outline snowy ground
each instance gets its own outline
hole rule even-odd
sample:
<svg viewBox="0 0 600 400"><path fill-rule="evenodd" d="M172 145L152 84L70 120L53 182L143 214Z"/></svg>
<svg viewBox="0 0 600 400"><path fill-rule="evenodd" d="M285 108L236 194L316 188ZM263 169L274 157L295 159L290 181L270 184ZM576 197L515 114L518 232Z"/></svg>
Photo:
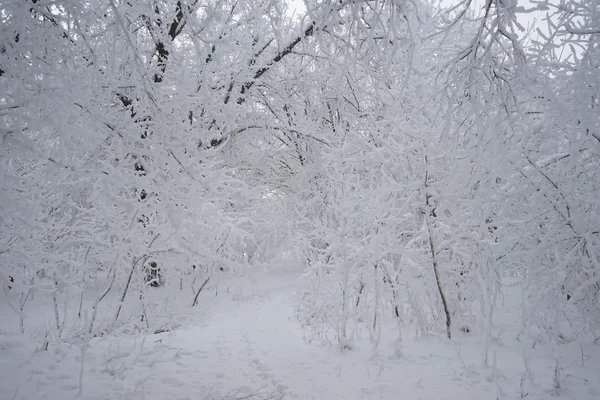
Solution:
<svg viewBox="0 0 600 400"><path fill-rule="evenodd" d="M499 337L493 344L497 367L482 367L481 341L467 333L450 341L434 336L416 339L405 338L401 357L393 354L392 343L396 336L389 332L383 336L378 356L373 354L367 338L350 351L341 352L337 349L306 343L293 311L297 291L303 284L297 273L277 276L261 274L220 284L219 295L215 296L215 286L205 292L188 320L175 331L138 337L112 335L93 339L85 356L83 390L79 397L80 347L66 343L50 344L47 351L36 351L34 342L16 335L0 334L0 399L52 400L81 399L215 400L228 399L410 399L519 399L523 393L527 399L563 398L568 399L600 399L600 345L539 345L532 349L531 343L515 341L515 328L498 326ZM8 310L2 306L0 324L3 333L8 331L1 320L8 321ZM524 354L528 357L531 377L525 374ZM509 309L504 318L511 321Z"/></svg>

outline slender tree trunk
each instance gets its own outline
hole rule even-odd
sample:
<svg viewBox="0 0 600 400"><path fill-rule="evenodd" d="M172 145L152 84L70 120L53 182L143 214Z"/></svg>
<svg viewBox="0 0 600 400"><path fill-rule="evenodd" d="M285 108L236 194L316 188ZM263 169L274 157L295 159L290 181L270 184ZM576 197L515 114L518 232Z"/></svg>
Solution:
<svg viewBox="0 0 600 400"><path fill-rule="evenodd" d="M25 304L26 299L22 293L21 298L20 307L21 315L19 316L20 318L20 333L23 334L25 333L24 322L23 312Z"/></svg>
<svg viewBox="0 0 600 400"><path fill-rule="evenodd" d="M193 307L197 304L199 295L203 289L209 281L210 280L210 276L209 276L200 287L196 293L193 302L192 307Z"/></svg>
<svg viewBox="0 0 600 400"><path fill-rule="evenodd" d="M446 333L448 338L451 339L451 317L447 301L442 286L439 275L435 238L435 232L433 228L431 218L436 218L436 212L435 208L431 203L431 195L428 191L428 163L427 156L425 156L425 164L426 168L424 185L425 187L425 201L426 205L425 218L428 234L429 247L432 259L432 264L437 287L442 303L446 319Z"/></svg>
<svg viewBox="0 0 600 400"><path fill-rule="evenodd" d="M114 321L116 323L120 315L128 289L131 283L132 278L135 271L135 268L137 264L141 259L142 261L142 266L145 261L146 257L145 256L143 257L133 261L132 263L132 267L122 294L121 297L115 316Z"/></svg>
<svg viewBox="0 0 600 400"><path fill-rule="evenodd" d="M80 296L80 300L78 312L78 317L81 321L81 315L84 298L85 286L86 269L88 256L91 249L91 245L87 250L84 258L83 267L82 280L82 284Z"/></svg>
<svg viewBox="0 0 600 400"><path fill-rule="evenodd" d="M92 315L87 329L87 333L91 335L96 317L99 304L105 297L110 291L114 283L116 275L116 264L111 270L107 278L107 283L104 289L97 298L92 308ZM83 321L86 323L89 321Z"/></svg>
<svg viewBox="0 0 600 400"><path fill-rule="evenodd" d="M338 326L338 342L342 350L350 349L350 344L348 338L348 331L347 327L350 310L350 305L348 299L350 298L349 291L349 275L350 263L347 252L348 252L346 236L347 228L347 222L344 217L340 234L341 238L341 254L340 254L342 269L342 305L342 312L341 319ZM344 192L342 187L342 198Z"/></svg>
<svg viewBox="0 0 600 400"><path fill-rule="evenodd" d="M54 285L54 289L52 294L54 310L55 321L57 334L58 334L60 338L60 319L59 315L57 294L58 288L58 283L56 279L56 275L54 272L53 277Z"/></svg>
<svg viewBox="0 0 600 400"><path fill-rule="evenodd" d="M20 333L23 334L25 333L24 322L24 313L23 313L25 305L28 300L33 289L33 278L32 281L28 290L26 294L24 293L21 294L20 303L20 310L21 312L19 316L20 318Z"/></svg>

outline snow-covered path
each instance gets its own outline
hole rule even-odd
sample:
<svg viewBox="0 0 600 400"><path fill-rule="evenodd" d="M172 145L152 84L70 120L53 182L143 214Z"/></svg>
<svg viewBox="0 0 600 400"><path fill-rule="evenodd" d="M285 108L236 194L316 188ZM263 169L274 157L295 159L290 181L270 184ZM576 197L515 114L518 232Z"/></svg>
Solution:
<svg viewBox="0 0 600 400"><path fill-rule="evenodd" d="M481 367L480 346L467 336L454 343L434 337L405 341L402 357L394 356L391 349L393 335L384 336L378 356L374 356L367 339L351 351L341 352L333 348L315 346L304 341L301 328L293 316L294 299L301 281L291 276L265 276L219 285L220 295L214 296L214 290L206 292L190 323L174 331L135 339L128 337L94 339L86 355L82 399L216 400L237 398L258 399L391 399L476 399L519 398L524 367L521 351L502 343L496 343L498 368ZM77 398L79 387L80 352L78 347L65 344L51 345L47 351L33 351L27 341L18 337L0 336L0 399L41 399L60 400ZM535 372L533 382L525 381L528 399L547 398L554 394L573 399L600 399L600 368L598 345L582 350L587 358L582 365L577 365L576 357L562 356L563 388L553 392L553 358L544 356L532 357L530 365Z"/></svg>

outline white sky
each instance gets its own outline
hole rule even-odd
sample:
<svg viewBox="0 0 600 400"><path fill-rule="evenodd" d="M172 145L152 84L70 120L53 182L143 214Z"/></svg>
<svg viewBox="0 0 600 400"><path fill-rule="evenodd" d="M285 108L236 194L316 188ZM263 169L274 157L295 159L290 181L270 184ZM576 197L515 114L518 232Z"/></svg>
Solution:
<svg viewBox="0 0 600 400"><path fill-rule="evenodd" d="M519 22L526 30L526 32L521 32L520 36L525 35L525 33L531 29L532 35L536 35L535 31L536 27L542 29L542 31L546 31L546 24L542 21L546 16L546 11L531 11L527 13L518 13L517 17ZM300 16L305 12L306 8L303 0L289 0L290 15ZM537 7L531 0L505 0L505 3L512 1L519 7L522 7L526 9L532 9ZM443 3L446 3L450 6L459 2L459 0L442 0ZM482 8L485 0L475 0L475 4L480 3ZM549 0L549 2L558 4L561 0Z"/></svg>

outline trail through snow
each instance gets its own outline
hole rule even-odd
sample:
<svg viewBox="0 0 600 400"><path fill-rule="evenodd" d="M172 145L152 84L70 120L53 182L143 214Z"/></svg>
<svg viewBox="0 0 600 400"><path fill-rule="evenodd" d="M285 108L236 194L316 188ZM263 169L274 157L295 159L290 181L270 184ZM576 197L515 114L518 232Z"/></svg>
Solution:
<svg viewBox="0 0 600 400"><path fill-rule="evenodd" d="M204 293L191 321L176 331L134 338L128 336L97 338L92 341L85 357L83 392L78 396L81 352L78 346L64 343L50 345L47 351L35 351L30 341L17 336L0 335L0 399L50 400L81 399L215 400L228 399L349 399L515 399L521 397L521 385L525 370L522 354L528 354L532 376L523 381L526 399L564 398L569 399L600 399L600 351L598 345L550 347L527 350L531 345L499 339L494 343L496 367L483 367L481 361L481 343L467 334L452 342L436 337L405 340L401 357L394 356L392 349L393 334L384 335L379 352L375 355L366 340L358 342L354 350L342 352L334 348L309 344L304 340L302 330L294 316L294 300L302 281L295 275L274 276L265 274L217 284ZM558 389L554 383L556 365L560 372Z"/></svg>

